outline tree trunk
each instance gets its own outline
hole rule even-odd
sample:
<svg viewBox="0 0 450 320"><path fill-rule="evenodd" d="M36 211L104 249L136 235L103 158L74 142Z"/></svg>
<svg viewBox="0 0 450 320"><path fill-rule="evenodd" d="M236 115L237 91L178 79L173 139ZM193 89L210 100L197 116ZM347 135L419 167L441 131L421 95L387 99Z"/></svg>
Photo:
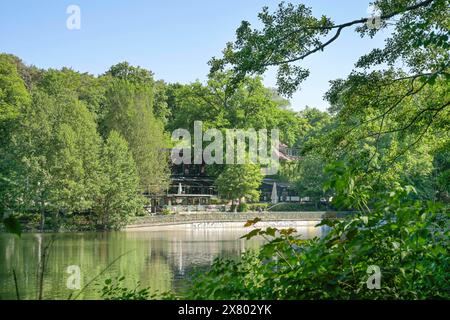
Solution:
<svg viewBox="0 0 450 320"><path fill-rule="evenodd" d="M107 211L105 215L106 219L104 226L104 229L107 230L109 229L109 214Z"/></svg>
<svg viewBox="0 0 450 320"><path fill-rule="evenodd" d="M56 233L57 232L59 231L59 211L56 211L53 216L54 222L52 223L53 225L53 229Z"/></svg>
<svg viewBox="0 0 450 320"><path fill-rule="evenodd" d="M40 232L43 232L44 231L45 217L45 211L43 206L41 206L41 212L40 227Z"/></svg>

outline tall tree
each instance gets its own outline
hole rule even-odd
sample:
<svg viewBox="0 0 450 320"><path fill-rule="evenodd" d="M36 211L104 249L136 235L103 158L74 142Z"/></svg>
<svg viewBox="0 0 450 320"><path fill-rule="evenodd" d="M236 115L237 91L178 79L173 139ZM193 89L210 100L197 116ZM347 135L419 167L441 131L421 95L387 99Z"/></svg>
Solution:
<svg viewBox="0 0 450 320"><path fill-rule="evenodd" d="M419 183L422 189L429 189L430 181L426 181L432 171L430 151L440 144L447 145L450 113L449 87L450 47L448 25L449 17L448 0L376 0L371 3L377 11L373 15L338 24L329 17L314 17L310 8L302 4L281 3L276 11L270 12L266 6L258 16L261 22L261 28L252 29L249 22L243 21L237 31L237 40L233 43L228 43L222 58L210 60L211 73L230 71L232 75L230 83L236 89L246 76L263 74L270 67L277 69L278 91L285 95L291 95L309 75L309 70L302 65L303 60L314 54L319 54L331 44L339 40L342 33L353 27L359 35L371 37L389 27L392 31L386 40L384 48L373 50L359 58L355 65L355 69L348 78L335 80L326 96L331 105L330 110L337 118L326 129L330 132L318 131L324 134L323 143L327 147L322 151L330 159L343 159L358 172L360 183L371 183L382 189L396 182ZM433 145L427 150L426 144L431 141Z"/></svg>
<svg viewBox="0 0 450 320"><path fill-rule="evenodd" d="M249 22L243 21L237 31L237 40L233 43L228 43L222 58L214 58L210 61L212 73L230 70L232 74L230 83L236 88L249 75L260 75L270 67L278 68L278 91L290 96L309 75L309 70L301 65L302 61L311 55L318 54L340 38L341 34L349 28L356 27L356 32L363 36L373 37L377 33L389 27L393 30L382 49L375 49L360 58L356 63L356 70L346 81L334 82L333 87L334 97L338 97L344 104L350 96L362 103L348 104L346 108L363 112L366 107L362 102L369 102L374 112L366 119L358 119L353 112L345 113L349 120L355 120L353 125L366 125L375 120L381 133L390 129L384 126L389 123L388 119L396 117L403 109L403 104L424 93L435 91L437 95L427 99L428 103L419 108L409 110L408 118L412 124L405 123L405 129L414 127L417 132L428 131L430 121L437 123L447 123L449 106L447 82L449 78L450 48L448 25L449 17L448 0L375 0L372 5L380 11L374 15L336 24L328 16L314 17L310 8L302 4L281 3L275 12L270 12L266 6L258 16L262 24L261 29L252 29ZM441 91L434 86L439 83L444 84ZM338 106L332 102L334 111ZM403 66L406 71L402 71L398 66ZM376 68L385 70L372 71ZM369 94L371 99L365 99ZM379 104L383 108L376 108Z"/></svg>
<svg viewBox="0 0 450 320"><path fill-rule="evenodd" d="M22 128L13 135L13 144L15 155L20 161L20 167L15 173L15 182L18 187L13 205L27 212L41 212L41 229L43 229L46 213L52 213L57 217L59 212L67 214L88 210L92 207L94 195L98 192L98 161L100 141L93 115L88 111L86 106L78 100L69 92L61 92L51 97L41 91L33 91L33 101L31 106L25 110L20 124Z"/></svg>
<svg viewBox="0 0 450 320"><path fill-rule="evenodd" d="M163 123L154 116L153 111L152 81L151 73L139 68L131 67L126 64L121 64L112 67L107 74L113 76L106 94L104 109L104 118L102 124L103 135L107 136L112 130L119 132L128 144L137 167L141 190L146 192L157 193L165 189L168 183L168 154L164 151L167 146L167 137L165 136Z"/></svg>
<svg viewBox="0 0 450 320"><path fill-rule="evenodd" d="M168 102L169 97L167 92L168 90L168 86L163 80L159 80L154 83L153 90L153 108L155 117L161 120L166 125L171 115L171 110L169 109Z"/></svg>
<svg viewBox="0 0 450 320"><path fill-rule="evenodd" d="M77 72L69 68L64 67L60 70L50 69L43 72L37 84L40 88L50 95L54 95L63 90L70 90L80 101L84 102L88 109L94 116L98 122L101 118L102 106L104 102L104 98L106 87L106 80L102 77L95 77L90 74Z"/></svg>
<svg viewBox="0 0 450 320"><path fill-rule="evenodd" d="M3 221L5 212L9 214L14 210L11 204L15 197L13 190L17 189L17 183L14 179L15 173L18 167L17 159L15 157L11 139L12 134L20 128L19 123L20 117L24 108L30 104L31 100L30 96L26 89L25 84L21 78L18 71L13 57L5 54L0 54L0 221ZM6 224L7 227L12 225Z"/></svg>
<svg viewBox="0 0 450 320"><path fill-rule="evenodd" d="M6 129L7 122L16 119L20 114L20 109L31 101L24 83L19 74L14 60L11 56L4 54L0 54L0 122L2 130ZM4 137L7 132L2 131L0 136Z"/></svg>
<svg viewBox="0 0 450 320"><path fill-rule="evenodd" d="M100 161L101 165L101 180L100 189L94 205L94 210L96 218L96 224L103 229L119 229L128 223L129 217L133 216L143 210L143 199L139 192L139 178L136 170L136 166L131 153L128 149L127 142L121 137L119 133L113 130L110 133L102 149Z"/></svg>
<svg viewBox="0 0 450 320"><path fill-rule="evenodd" d="M171 85L169 92L169 106L172 110L172 116L168 126L169 130L184 128L192 132L194 121L202 121L205 129L212 128L223 129L227 128L238 129L253 128L257 130L279 128L282 141L292 146L296 139L296 133L297 119L294 112L286 107L288 102L275 94L273 89L265 88L260 77L246 77L235 90L230 90L230 73L217 73L209 78L206 84L197 82L187 85Z"/></svg>

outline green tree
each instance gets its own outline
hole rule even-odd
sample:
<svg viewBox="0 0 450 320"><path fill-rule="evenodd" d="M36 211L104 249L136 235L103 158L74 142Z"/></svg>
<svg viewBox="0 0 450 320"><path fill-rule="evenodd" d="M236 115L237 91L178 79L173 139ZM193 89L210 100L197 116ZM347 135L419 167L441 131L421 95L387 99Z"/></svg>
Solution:
<svg viewBox="0 0 450 320"><path fill-rule="evenodd" d="M18 167L18 163L13 151L14 151L11 139L12 134L19 129L19 122L23 109L27 107L31 101L29 93L27 92L25 84L21 78L15 62L14 57L4 54L0 54L0 221L4 221L8 229L13 231L18 230L17 225L13 220L13 216L6 218L5 214L9 215L14 211L11 203L15 196L14 190L17 190L17 184L14 180L15 172Z"/></svg>
<svg viewBox="0 0 450 320"><path fill-rule="evenodd" d="M100 189L93 208L95 215L96 225L103 229L119 229L127 224L129 217L133 216L143 210L143 199L139 192L139 178L137 174L136 165L128 148L127 143L117 131L111 131L104 146L103 146L100 159L101 169L101 182Z"/></svg>
<svg viewBox="0 0 450 320"><path fill-rule="evenodd" d="M243 199L250 201L255 201L259 200L260 193L258 189L262 182L263 177L261 173L259 165L247 163L247 164L227 165L224 170L218 177L215 182L218 188L219 195L225 199L232 200L233 204L234 204L236 200L239 205ZM235 204L234 208L236 212L237 207Z"/></svg>
<svg viewBox="0 0 450 320"><path fill-rule="evenodd" d="M437 199L443 202L450 203L450 142L448 142L447 145L443 145L441 148L436 151L434 159L434 173Z"/></svg>
<svg viewBox="0 0 450 320"><path fill-rule="evenodd" d="M326 164L323 158L318 155L314 154L310 154L303 157L298 161L296 171L296 182L295 180L296 189L301 197L311 197L317 207L321 198L326 196L327 194L323 189L323 185L327 180L327 176L324 171L325 165Z"/></svg>
<svg viewBox="0 0 450 320"><path fill-rule="evenodd" d="M13 58L11 56L4 54L0 54L0 123L3 129L7 122L16 119L20 114L20 108L29 104L30 98L24 83L19 74ZM3 138L6 132L1 131L1 135Z"/></svg>
<svg viewBox="0 0 450 320"><path fill-rule="evenodd" d="M165 136L163 123L154 116L152 111L153 101L151 88L147 84L143 84L139 82L134 83L125 79L117 78L113 78L106 93L105 110L105 115L102 124L103 135L106 136L113 130L118 131L127 142L137 167L141 190L146 192L157 193L165 189L168 182L168 168L167 153L163 151L167 146L167 137Z"/></svg>
<svg viewBox="0 0 450 320"><path fill-rule="evenodd" d="M154 83L153 74L151 71L145 69L138 66L133 66L126 62L122 62L115 65L111 66L109 70L104 74L110 76L117 79L125 80L133 84L138 85L146 85L150 86Z"/></svg>
<svg viewBox="0 0 450 320"><path fill-rule="evenodd" d="M446 109L448 98L448 87L442 79L436 79L433 84L428 77L414 80L392 71L382 72L370 73L370 76L354 74L344 81L335 81L327 95L331 105L330 110L335 114L333 129L323 135L323 141L328 157L345 161L351 165L367 183L371 181L375 188L384 189L393 187L396 182L416 185L419 196L430 199L434 198L437 190L432 176L433 166L439 164L433 158L448 144L449 138L448 132L449 128L450 110Z"/></svg>
<svg viewBox="0 0 450 320"><path fill-rule="evenodd" d="M205 86L198 81L188 85L172 85L169 91L169 106L172 111L172 116L168 126L169 131L179 128L184 128L192 132L194 121L202 121L205 129L212 128L224 129L226 128L239 129L253 128L257 130L279 128L282 141L291 146L296 141L296 135L297 119L294 112L287 108L287 101L275 94L273 89L265 88L260 77L250 78L245 78L235 90L229 90L230 82L230 73L217 73L209 78Z"/></svg>
<svg viewBox="0 0 450 320"><path fill-rule="evenodd" d="M371 24L371 16L338 24L334 23L331 18L326 16L314 17L310 8L303 4L280 3L277 10L273 13L265 6L258 16L262 27L254 30L248 21L243 21L236 31L237 37L236 42L227 44L222 58L213 58L210 62L212 72L228 69L233 71L233 82L236 86L246 75L261 74L271 67L277 68L278 90L284 94L292 94L309 74L309 70L299 64L310 55L322 52L331 44L339 39L343 31L354 26L361 36L373 37L377 33L389 27L391 19L395 18L393 30L383 49L375 49L358 61L358 66L365 67L383 64L393 65L401 60L418 73L431 70L437 74L445 75L450 60L448 50L448 4L446 0L425 0L421 1L407 0L377 0L372 3L379 11L379 26Z"/></svg>
<svg viewBox="0 0 450 320"><path fill-rule="evenodd" d="M315 108L307 107L298 113L297 112L298 121L296 147L301 150L302 154L306 154L310 152L318 152L324 148L322 147L328 148L328 143L323 140L324 134L330 130L333 124L332 117L328 112L319 110Z"/></svg>
<svg viewBox="0 0 450 320"><path fill-rule="evenodd" d="M14 177L17 188L11 198L12 206L25 212L39 212L41 216L41 230L44 226L46 213L52 213L56 219L60 213L67 214L89 210L92 206L94 197L98 191L98 163L100 140L94 118L85 105L69 93L63 92L51 97L40 91L34 91L33 96L33 101L31 106L25 110L20 124L21 128L13 137L13 145L16 158L20 161Z"/></svg>
<svg viewBox="0 0 450 320"><path fill-rule="evenodd" d="M159 80L154 83L153 92L154 99L153 104L154 115L159 119L165 124L167 124L171 114L168 104L168 100L169 98L167 92L167 84L163 80Z"/></svg>
<svg viewBox="0 0 450 320"><path fill-rule="evenodd" d="M360 166L361 170L382 172L402 161L409 149L414 149L427 136L439 134L441 141L448 139L449 99L448 82L449 76L449 35L448 28L449 14L447 0L377 0L372 3L379 11L379 25L373 25L371 16L337 24L329 17L314 17L310 8L302 4L281 3L275 12L270 12L266 6L258 16L261 22L261 28L253 29L248 21L243 21L237 31L237 40L233 43L228 43L222 58L210 60L211 73L231 72L230 87L237 88L246 77L263 74L268 68L277 68L278 92L290 96L309 75L309 70L301 65L303 60L313 54L319 54L334 42L339 40L343 31L353 27L362 36L372 37L392 24L392 32L386 41L384 48L372 50L357 61L355 69L347 79L334 80L327 97L331 104L330 111L337 116L332 132L323 140L331 142L331 147L327 156L341 159L356 150L349 164ZM379 179L367 174L374 182ZM376 162L382 158L382 164Z"/></svg>
<svg viewBox="0 0 450 320"><path fill-rule="evenodd" d="M54 95L61 91L68 90L72 92L80 101L84 102L88 109L97 121L101 120L105 95L106 85L106 79L102 77L95 77L90 74L77 72L69 68L64 67L60 70L50 69L42 73L37 84L43 91L50 95Z"/></svg>

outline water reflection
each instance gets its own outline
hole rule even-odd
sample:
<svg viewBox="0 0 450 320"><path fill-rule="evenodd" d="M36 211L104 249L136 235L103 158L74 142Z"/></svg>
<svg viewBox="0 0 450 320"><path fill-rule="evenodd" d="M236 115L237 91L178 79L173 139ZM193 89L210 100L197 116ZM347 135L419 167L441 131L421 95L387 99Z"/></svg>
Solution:
<svg viewBox="0 0 450 320"><path fill-rule="evenodd" d="M69 275L66 270L69 265L78 265L81 270L81 286L103 271L107 265L122 254L127 253L112 265L96 282L109 277L126 276L125 284L131 288L139 280L142 286L150 286L153 290L166 291L170 290L181 291L192 271L207 268L216 257L237 257L246 250L259 248L264 240L255 237L249 241L238 239L250 229L243 229L240 222L239 227L235 225L212 225L208 226L194 225L163 227L115 232L72 233L56 234L24 234L20 239L12 235L0 234L0 299L12 299L16 297L12 272L14 267L18 278L19 292L22 299L36 299L38 286L37 277L38 266L44 249L51 239L56 239L49 250L48 264L44 279L44 299L66 299L72 291L65 286ZM310 238L319 235L324 231L313 226L318 222L306 222L295 226L303 238ZM78 298L85 299L100 298L95 286L91 286Z"/></svg>

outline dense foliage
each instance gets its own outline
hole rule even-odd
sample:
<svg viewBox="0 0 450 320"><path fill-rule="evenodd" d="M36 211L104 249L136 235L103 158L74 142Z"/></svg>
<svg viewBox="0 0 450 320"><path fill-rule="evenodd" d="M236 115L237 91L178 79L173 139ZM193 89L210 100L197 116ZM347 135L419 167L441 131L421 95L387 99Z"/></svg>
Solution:
<svg viewBox="0 0 450 320"><path fill-rule="evenodd" d="M272 239L259 252L245 253L239 261L217 259L209 272L196 278L190 292L192 298L237 299L417 299L450 297L449 280L448 171L449 123L449 20L447 0L416 1L412 0L378 0L373 3L380 10L379 17L367 17L336 25L329 17L314 17L310 8L303 5L281 3L277 11L271 13L267 7L258 16L262 24L260 29L253 29L245 20L236 31L237 41L227 44L222 58L211 60L211 73L226 72L230 75L230 87L236 87L249 75L261 75L271 66L278 69L278 92L291 95L310 73L300 63L311 54L318 54L339 38L344 29L354 26L360 35L371 37L391 24L393 29L383 49L376 49L358 59L355 70L346 78L333 81L326 97L330 104L329 114L323 115L310 109L299 115L296 145L301 151L302 157L297 165L285 165L280 176L295 183L299 192L317 198L328 193L333 196L333 206L358 212L340 222L327 220L321 223L332 229L324 237L303 241L294 236L294 230L254 229L245 237L261 236ZM381 271L381 285L376 289L370 284L372 272Z"/></svg>
<svg viewBox="0 0 450 320"><path fill-rule="evenodd" d="M259 165L253 164L240 164L238 165L227 165L223 172L217 177L216 182L219 193L222 198L234 201L237 201L237 203L241 208L234 206L235 211L239 209L239 211L246 211L243 206L242 200L247 201L255 201L259 200L260 193L258 188L261 184L263 177Z"/></svg>
<svg viewBox="0 0 450 320"><path fill-rule="evenodd" d="M149 71L123 63L112 67L110 71L99 77L79 73L66 68L59 70L39 70L25 65L16 57L1 53L0 58L1 153L0 166L0 210L6 226L13 231L18 229L17 217L31 225L38 222L40 230L51 228L57 230L61 228L70 229L85 228L87 223L92 228L117 229L126 224L128 217L140 213L143 209L142 191L159 191L165 188L168 172L168 164L162 149L167 146L162 120L153 115L153 78Z"/></svg>
<svg viewBox="0 0 450 320"><path fill-rule="evenodd" d="M264 236L270 239L259 251L245 253L239 261L217 259L208 273L200 275L194 280L189 297L197 299L411 299L450 298L450 290L448 286L450 266L448 217L439 205L430 202L424 203L413 199L414 188L398 188L380 197L375 208L350 217L342 221L324 220L320 225L333 227L326 236L305 241L293 236L293 230L278 230L271 228L264 230L255 227L246 237ZM372 283L370 277L377 268L381 273L379 289L367 286Z"/></svg>
<svg viewBox="0 0 450 320"><path fill-rule="evenodd" d="M126 141L115 131L111 131L103 148L100 159L101 167L100 171L102 180L100 186L100 191L95 201L94 210L96 219L96 225L106 229L110 228L119 229L127 224L129 217L139 214L143 206L143 198L138 196L139 188L139 177L137 173L137 169L131 153L128 149Z"/></svg>
<svg viewBox="0 0 450 320"><path fill-rule="evenodd" d="M113 279L109 278L104 281L100 286L99 292L104 300L145 300L156 299L160 300L164 299L168 300L172 300L176 298L173 294L165 292L161 293L157 292L151 292L150 288L142 288L138 282L133 289L126 288L123 283L126 277L122 276Z"/></svg>

